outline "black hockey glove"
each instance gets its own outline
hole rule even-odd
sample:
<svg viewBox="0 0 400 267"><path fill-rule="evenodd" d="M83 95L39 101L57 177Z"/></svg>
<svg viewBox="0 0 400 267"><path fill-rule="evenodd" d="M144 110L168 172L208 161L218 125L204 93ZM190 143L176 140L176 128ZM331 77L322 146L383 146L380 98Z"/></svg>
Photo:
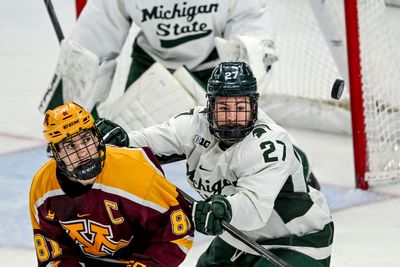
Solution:
<svg viewBox="0 0 400 267"><path fill-rule="evenodd" d="M97 120L96 119L95 124L105 144L110 144L121 147L129 147L129 139L128 135L124 129L122 127L115 123L109 120L102 118L101 118Z"/></svg>
<svg viewBox="0 0 400 267"><path fill-rule="evenodd" d="M206 199L203 201L194 201L192 208L192 219L194 223L195 229L200 232L207 235L219 235L223 233L221 222L223 220L230 222L232 218L232 211L231 206L229 202L224 196L220 195L216 195Z"/></svg>

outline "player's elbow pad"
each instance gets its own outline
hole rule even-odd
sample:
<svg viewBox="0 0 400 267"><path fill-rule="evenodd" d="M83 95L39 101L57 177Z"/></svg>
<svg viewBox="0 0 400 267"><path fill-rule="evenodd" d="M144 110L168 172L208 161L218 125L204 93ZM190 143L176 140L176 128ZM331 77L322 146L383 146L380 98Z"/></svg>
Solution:
<svg viewBox="0 0 400 267"><path fill-rule="evenodd" d="M40 105L39 109L43 112L45 112L60 82L62 83L63 101L71 100L80 104L88 110L92 110L97 103L102 102L106 99L109 93L116 67L116 63L115 59L102 60L96 55L77 43L69 39L63 39L61 46L61 50L54 77Z"/></svg>

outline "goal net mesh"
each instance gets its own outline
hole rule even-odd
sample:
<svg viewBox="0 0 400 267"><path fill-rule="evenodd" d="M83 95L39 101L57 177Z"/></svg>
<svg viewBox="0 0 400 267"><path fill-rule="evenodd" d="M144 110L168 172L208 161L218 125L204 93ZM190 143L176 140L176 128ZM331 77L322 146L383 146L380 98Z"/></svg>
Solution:
<svg viewBox="0 0 400 267"><path fill-rule="evenodd" d="M270 2L271 13L275 16L274 21L277 32L275 42L279 59L273 67L273 75L267 90L269 95L286 95L295 99L305 99L325 104L328 109L332 105L340 109L349 110L349 90L346 90L340 101L333 101L330 97L330 90L335 79L339 77L347 78L347 64L339 66L346 54L342 52L342 58L337 58L329 48L329 44L346 46L346 33L343 1L333 0L324 1L325 10L316 10L325 16L325 22L329 22L335 30L334 37L339 37L328 40L321 29L324 22L315 16L315 11L308 0L281 0ZM360 48L364 117L366 137L367 171L364 178L370 183L400 178L400 71L398 50L388 23L388 9L382 0L358 0L359 35L351 38L359 38ZM313 105L305 104L304 110ZM300 121L300 125L308 122ZM308 123L313 123L312 118Z"/></svg>
<svg viewBox="0 0 400 267"><path fill-rule="evenodd" d="M367 144L367 163L368 171L365 179L369 182L400 178L400 70L399 65L400 61L394 45L395 45L388 23L387 9L383 1L371 0L358 0L361 66L365 125Z"/></svg>

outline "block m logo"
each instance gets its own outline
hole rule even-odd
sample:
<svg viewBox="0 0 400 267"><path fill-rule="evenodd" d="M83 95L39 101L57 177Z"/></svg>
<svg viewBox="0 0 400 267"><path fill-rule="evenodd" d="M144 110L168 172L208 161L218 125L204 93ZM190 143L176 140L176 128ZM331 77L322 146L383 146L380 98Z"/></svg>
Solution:
<svg viewBox="0 0 400 267"><path fill-rule="evenodd" d="M121 248L127 246L130 242L132 238L127 241L122 239L117 241L113 240L113 236L112 229L110 225L103 225L99 223L89 220L81 219L83 220L76 220L70 221L60 222L68 234L80 247L85 254L91 256L102 256L111 255Z"/></svg>

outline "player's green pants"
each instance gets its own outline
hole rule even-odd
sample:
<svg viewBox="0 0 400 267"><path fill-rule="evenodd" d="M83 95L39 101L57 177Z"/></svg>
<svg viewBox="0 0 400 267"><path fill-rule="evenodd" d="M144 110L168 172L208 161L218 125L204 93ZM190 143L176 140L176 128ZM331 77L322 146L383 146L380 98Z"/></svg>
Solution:
<svg viewBox="0 0 400 267"><path fill-rule="evenodd" d="M212 267L216 266L227 267L236 267L240 266L247 267L272 267L275 266L262 257L246 253L243 253L232 262L231 258L238 254L237 249L233 247L218 237L216 237L205 252L200 257L196 266L197 267ZM284 249L272 249L270 251L293 267L326 267L330 265L330 257L323 260L316 260L304 254L292 250Z"/></svg>

